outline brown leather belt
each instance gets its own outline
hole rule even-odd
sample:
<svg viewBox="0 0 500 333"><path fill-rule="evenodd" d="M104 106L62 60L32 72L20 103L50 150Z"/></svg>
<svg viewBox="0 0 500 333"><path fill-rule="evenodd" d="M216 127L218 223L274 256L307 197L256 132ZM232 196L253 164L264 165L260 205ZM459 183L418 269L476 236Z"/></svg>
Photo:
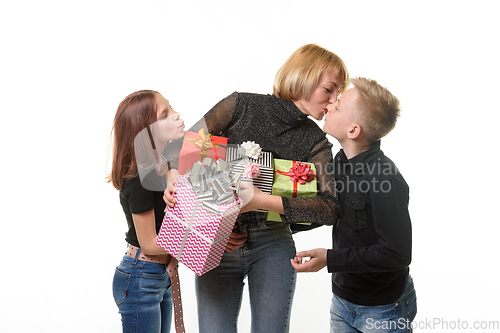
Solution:
<svg viewBox="0 0 500 333"><path fill-rule="evenodd" d="M183 320L182 300L181 297L180 282L178 272L178 263L176 259L172 257L168 254L164 255L160 255L148 256L140 252L138 260L162 264L167 264L166 270L169 275L171 283L171 290L174 309L174 317L175 323L176 333L185 333L185 328ZM127 252L128 256L135 259L137 252L141 250L134 246L129 244Z"/></svg>
<svg viewBox="0 0 500 333"><path fill-rule="evenodd" d="M162 264L168 264L170 260L171 256L169 254L161 255L148 256L140 252L138 260L157 263ZM127 255L132 258L136 258L137 251L140 251L140 248L137 247L129 244L128 246Z"/></svg>

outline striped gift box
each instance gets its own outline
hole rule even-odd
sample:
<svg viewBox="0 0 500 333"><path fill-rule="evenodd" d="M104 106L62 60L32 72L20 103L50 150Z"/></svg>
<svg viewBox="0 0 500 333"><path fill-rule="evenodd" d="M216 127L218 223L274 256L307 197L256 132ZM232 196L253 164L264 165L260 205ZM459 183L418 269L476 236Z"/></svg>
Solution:
<svg viewBox="0 0 500 333"><path fill-rule="evenodd" d="M226 161L231 167L231 176L238 173L242 174L247 163L252 162L260 165L260 174L256 179L250 179L242 178L242 181L252 182L256 186L265 193L270 194L272 193L272 189L274 173L273 164L273 155L269 152L263 152L260 158L256 160L254 159L249 159L242 154L238 152L238 147L228 147L226 153ZM265 210L257 210L266 212Z"/></svg>

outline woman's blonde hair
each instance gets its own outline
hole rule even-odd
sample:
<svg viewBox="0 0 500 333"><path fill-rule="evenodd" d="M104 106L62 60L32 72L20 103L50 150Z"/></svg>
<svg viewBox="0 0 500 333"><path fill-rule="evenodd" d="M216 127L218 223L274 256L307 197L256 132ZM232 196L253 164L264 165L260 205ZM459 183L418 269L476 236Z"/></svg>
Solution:
<svg viewBox="0 0 500 333"><path fill-rule="evenodd" d="M342 78L341 86L339 88L339 94L343 93L347 88L349 84L349 76L347 68L342 59L335 54L315 44L308 44L301 47L294 52L283 65L277 73L275 79L273 89L273 93L276 97L293 101L302 99L309 100L310 94L318 84L321 75L325 69L333 69L336 75L340 74Z"/></svg>

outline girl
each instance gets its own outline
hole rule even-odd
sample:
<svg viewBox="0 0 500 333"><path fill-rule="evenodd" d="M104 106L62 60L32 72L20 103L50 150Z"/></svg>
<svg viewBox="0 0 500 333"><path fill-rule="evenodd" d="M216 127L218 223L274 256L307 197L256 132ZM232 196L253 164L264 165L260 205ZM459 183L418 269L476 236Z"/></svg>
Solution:
<svg viewBox="0 0 500 333"><path fill-rule="evenodd" d="M159 332L166 333L170 331L172 314L172 298L171 285L179 281L172 281L175 277L177 263L169 254L155 244L156 237L162 222L166 205L162 198L168 179L168 162L161 156L169 141L181 138L184 134L184 123L163 96L154 91L144 90L130 94L118 106L113 125L113 142L112 168L108 180L120 193L120 202L126 217L128 228L125 239L128 244L127 252L115 272L113 283L113 295L122 317L123 332ZM176 324L176 329L180 326L179 332L183 330L183 324Z"/></svg>

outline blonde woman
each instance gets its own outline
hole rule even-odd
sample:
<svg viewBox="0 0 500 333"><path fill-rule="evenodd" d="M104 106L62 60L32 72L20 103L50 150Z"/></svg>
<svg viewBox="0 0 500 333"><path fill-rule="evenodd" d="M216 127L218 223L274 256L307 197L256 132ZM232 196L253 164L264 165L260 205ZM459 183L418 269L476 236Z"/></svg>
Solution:
<svg viewBox="0 0 500 333"><path fill-rule="evenodd" d="M238 144L247 141L254 141L276 158L316 163L318 182L318 193L316 197L294 199L266 194L256 189L253 198L244 208L238 219L239 232L233 234L220 266L196 279L199 325L200 332L214 333L236 332L245 277L248 282L252 318L251 332L289 332L290 315L296 280L296 273L290 263L296 252L291 229L300 230L298 222L332 225L337 218L338 205L335 196L334 181L329 171L333 161L330 144L323 132L309 116L320 121L326 113L328 105L336 101L338 95L347 88L349 77L345 64L337 55L317 45L309 44L296 50L277 73L272 94L264 95L235 92L216 104L191 130L196 131L206 124L210 134L227 137L230 144ZM267 222L267 213L251 211L257 209L280 212L283 222Z"/></svg>

